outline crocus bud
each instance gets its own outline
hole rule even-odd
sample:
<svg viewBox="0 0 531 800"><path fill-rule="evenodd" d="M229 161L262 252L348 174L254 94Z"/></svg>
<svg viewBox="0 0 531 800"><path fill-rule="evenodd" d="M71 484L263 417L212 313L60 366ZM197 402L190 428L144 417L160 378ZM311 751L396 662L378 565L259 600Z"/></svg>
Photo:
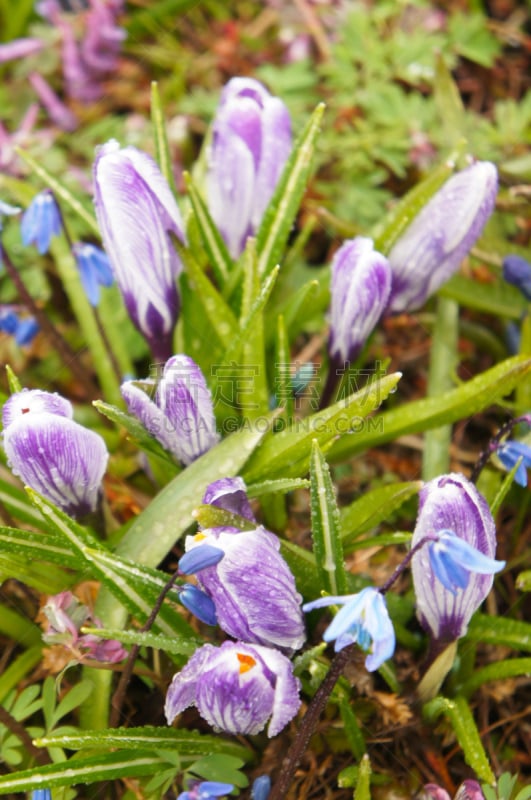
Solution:
<svg viewBox="0 0 531 800"><path fill-rule="evenodd" d="M331 268L331 295L329 351L333 363L340 364L355 359L378 322L386 306L391 288L391 272L387 259L375 250L371 238L357 237L344 243L334 256Z"/></svg>
<svg viewBox="0 0 531 800"><path fill-rule="evenodd" d="M186 552L178 566L188 573L187 563L200 557L205 548L210 563L216 561L213 565L202 568L197 573L197 579L200 586L214 601L218 623L225 632L234 637L249 642L278 648L289 653L301 648L305 640L304 624L301 609L301 596L297 593L294 579L286 563L280 554L280 542L276 536L262 527L249 531L238 531L233 528L219 528L205 529L195 536L187 536L185 543ZM216 560L215 549L224 555Z"/></svg>
<svg viewBox="0 0 531 800"><path fill-rule="evenodd" d="M10 468L24 483L44 496L71 516L81 517L96 510L101 496L101 482L107 466L108 454L104 441L98 434L81 426L72 419L72 408L69 402L58 395L39 391L24 390L11 396L3 406L4 446Z"/></svg>
<svg viewBox="0 0 531 800"><path fill-rule="evenodd" d="M218 442L219 436L217 432L211 396L202 372L192 359L184 355L175 355L166 362L161 380L156 388L152 399L131 380L121 385L121 391L130 412L137 417L152 435L183 464L188 465ZM154 390L155 382L150 378L145 384Z"/></svg>
<svg viewBox="0 0 531 800"><path fill-rule="evenodd" d="M152 158L134 147L121 148L114 140L98 148L94 165L95 208L105 250L109 257L115 278L123 296L127 310L133 322L146 339L156 360L165 360L172 354L172 337L179 310L179 298L176 281L182 267L171 239L172 235L184 242L183 225L179 209L165 179Z"/></svg>
<svg viewBox="0 0 531 800"><path fill-rule="evenodd" d="M253 735L259 733L269 720L267 731L269 737L275 736L296 714L300 706L299 690L300 684L293 674L292 665L286 657L274 649L238 642L227 641L218 648L207 644L198 649L183 669L174 676L166 697L165 714L169 725L179 713L194 704L203 718L212 726L228 733Z"/></svg>
<svg viewBox="0 0 531 800"><path fill-rule="evenodd" d="M278 98L272 97L262 84L251 78L236 77L230 80L223 91L213 127L213 137L208 166L207 184L208 204L211 215L218 226L232 256L236 259L244 249L247 237L256 233L291 149L291 124L289 114L284 104Z"/></svg>
<svg viewBox="0 0 531 800"><path fill-rule="evenodd" d="M392 248L388 256L389 263L392 271L392 283L387 313L396 313L417 309L453 275L480 235L494 208L497 190L497 172L495 166L489 162L478 162L451 177L423 208Z"/></svg>
<svg viewBox="0 0 531 800"><path fill-rule="evenodd" d="M446 561L448 579L454 583L451 588L446 587L441 579L440 567L430 546L422 546L412 558L412 571L417 607L417 615L422 625L437 643L451 643L465 634L470 620L491 589L493 581L493 574L500 566L494 566L486 572L476 570L471 562L466 570L465 579L459 587L460 568L455 561ZM458 474L449 474L430 481L420 491L418 517L411 544L413 548L423 540L447 539L448 531L497 565L494 559L496 547L496 535L495 524L487 503L475 486L463 476Z"/></svg>
<svg viewBox="0 0 531 800"><path fill-rule="evenodd" d="M203 503L214 506L238 515L256 523L256 520L247 496L245 481L240 477L218 479L207 486L203 498Z"/></svg>
<svg viewBox="0 0 531 800"><path fill-rule="evenodd" d="M21 236L24 246L34 244L41 255L48 251L52 237L61 234L61 214L52 192L48 190L44 190L35 196L24 213L21 222Z"/></svg>
<svg viewBox="0 0 531 800"><path fill-rule="evenodd" d="M373 587L368 587L355 594L343 596L329 596L307 603L302 607L305 612L331 605L341 605L342 607L324 633L323 638L326 642L336 641L334 648L336 652L354 643L358 643L361 649L368 653L365 663L367 671L374 671L393 655L396 642L394 630L387 609L383 594Z"/></svg>

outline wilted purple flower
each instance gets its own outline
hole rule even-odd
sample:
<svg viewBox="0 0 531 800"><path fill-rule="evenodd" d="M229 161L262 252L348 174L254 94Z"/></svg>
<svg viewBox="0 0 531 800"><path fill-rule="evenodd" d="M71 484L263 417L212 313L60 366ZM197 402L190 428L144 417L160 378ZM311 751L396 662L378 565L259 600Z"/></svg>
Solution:
<svg viewBox="0 0 531 800"><path fill-rule="evenodd" d="M479 783L474 780L468 779L461 784L456 793L454 800L485 800L483 792Z"/></svg>
<svg viewBox="0 0 531 800"><path fill-rule="evenodd" d="M132 381L127 381L121 385L121 391L130 412L139 419L148 431L170 452L183 464L188 465L216 444L219 440L213 410L211 395L201 370L192 359L184 355L175 355L166 362L162 377L157 386L152 399ZM152 378L142 382L154 390L156 384Z"/></svg>
<svg viewBox="0 0 531 800"><path fill-rule="evenodd" d="M171 239L172 235L184 242L183 226L180 212L168 184L154 161L146 154L133 147L121 148L115 140L98 148L94 168L95 206L104 246L131 319L147 340L156 360L166 360L172 354L172 337L179 310L179 298L176 281L182 267Z"/></svg>
<svg viewBox="0 0 531 800"><path fill-rule="evenodd" d="M306 612L326 606L339 604L343 606L325 631L323 638L327 643L335 640L334 648L336 652L356 642L363 651L368 653L365 664L368 671L374 671L393 655L396 643L394 629L389 617L384 597L378 589L368 587L355 594L344 596L327 596L305 604L302 609Z"/></svg>
<svg viewBox="0 0 531 800"><path fill-rule="evenodd" d="M362 236L345 242L335 255L331 267L331 296L329 352L334 363L339 364L355 359L360 352L379 320L386 306L391 288L391 272L387 259L375 250L371 239Z"/></svg>
<svg viewBox="0 0 531 800"><path fill-rule="evenodd" d="M516 483L523 487L527 487L527 469L531 468L531 447L523 441L507 440L497 448L496 453L503 466L510 472L520 460L521 462L516 471L514 479Z"/></svg>
<svg viewBox="0 0 531 800"><path fill-rule="evenodd" d="M61 231L61 215L53 193L49 190L44 190L35 196L22 216L21 225L21 236L24 246L34 244L41 255L48 251L52 237L60 235Z"/></svg>
<svg viewBox="0 0 531 800"><path fill-rule="evenodd" d="M192 780L188 782L188 790L179 794L176 800L211 800L228 795L234 788L232 784L217 782Z"/></svg>
<svg viewBox="0 0 531 800"><path fill-rule="evenodd" d="M253 522L257 522L247 496L245 481L240 477L218 479L207 486L203 498L203 503L217 507L245 518Z"/></svg>
<svg viewBox="0 0 531 800"><path fill-rule="evenodd" d="M215 557L215 548L224 554L214 565L205 567L199 561L198 582L201 587L215 602L218 623L224 631L235 638L249 642L278 648L289 653L301 648L305 640L304 624L301 608L301 596L297 593L294 578L280 553L280 543L277 537L262 527L247 531L219 527L204 530L194 536L187 536L185 544L186 553L179 562L180 569L189 575L207 547L207 555Z"/></svg>
<svg viewBox="0 0 531 800"><path fill-rule="evenodd" d="M81 634L81 627L86 626L101 626L99 620L92 618L89 608L83 604L69 591L65 591L56 595L49 597L43 609L48 625L43 635L44 643L51 645L61 645L69 649L78 660L89 658L100 662L115 663L122 660L127 656L127 652L118 641L105 639L93 634Z"/></svg>
<svg viewBox="0 0 531 800"><path fill-rule="evenodd" d="M503 278L509 283L517 287L527 299L531 301L531 265L527 260L520 256L514 254L506 257L503 261Z"/></svg>
<svg viewBox="0 0 531 800"><path fill-rule="evenodd" d="M168 691L165 706L165 716L170 725L176 716L190 706L195 705L201 715L211 726L228 733L253 735L259 733L270 719L267 731L269 737L275 736L296 714L300 706L299 690L300 684L293 674L292 665L286 657L274 649L245 643L227 641L218 648L207 644L198 649L181 672L175 675Z"/></svg>
<svg viewBox="0 0 531 800"><path fill-rule="evenodd" d="M90 243L80 242L75 242L72 248L73 254L80 272L81 281L86 294L89 301L92 306L97 306L99 302L100 293L99 288L101 286L110 287L114 281L113 273L106 253L101 249Z"/></svg>
<svg viewBox="0 0 531 800"><path fill-rule="evenodd" d="M233 258L237 258L244 249L247 237L256 233L284 166L291 150L291 124L289 114L284 104L268 92L262 84L251 78L236 77L231 79L223 90L213 127L213 138L208 167L207 184L208 204L211 215L218 226Z"/></svg>
<svg viewBox="0 0 531 800"><path fill-rule="evenodd" d="M39 72L31 72L28 79L38 98L53 123L66 132L72 132L78 127L78 121L75 115L65 104L59 97L44 77Z"/></svg>
<svg viewBox="0 0 531 800"><path fill-rule="evenodd" d="M496 535L495 524L487 503L475 486L463 476L458 474L449 474L437 478L425 484L419 494L419 512L411 544L413 548L427 537L437 537L442 533L448 531L490 559L494 558L496 547ZM493 581L493 575L474 572L472 566L466 587L448 590L437 576L437 568L434 564L430 547L423 546L414 554L412 561L412 572L417 605L417 614L422 625L437 642L451 642L465 634L470 619L490 591ZM455 562L451 570L455 579L456 571Z"/></svg>
<svg viewBox="0 0 531 800"><path fill-rule="evenodd" d="M108 454L104 441L99 435L73 421L71 404L59 395L38 391L25 390L11 396L4 405L2 415L4 428L3 441L10 468L24 483L40 493L71 516L80 517L96 510L101 495L101 482L107 466Z"/></svg>
<svg viewBox="0 0 531 800"><path fill-rule="evenodd" d="M0 331L13 336L17 345L22 346L27 346L32 342L39 330L38 322L32 317L20 317L16 311L8 307L0 309Z"/></svg>
<svg viewBox="0 0 531 800"><path fill-rule="evenodd" d="M491 162L477 162L451 177L423 208L392 248L388 256L389 263L392 271L392 283L387 313L395 313L417 309L453 275L480 235L494 208L497 190L497 170Z"/></svg>
<svg viewBox="0 0 531 800"><path fill-rule="evenodd" d="M429 783L424 786L419 796L419 800L451 800L450 796L446 790L439 786L435 784Z"/></svg>

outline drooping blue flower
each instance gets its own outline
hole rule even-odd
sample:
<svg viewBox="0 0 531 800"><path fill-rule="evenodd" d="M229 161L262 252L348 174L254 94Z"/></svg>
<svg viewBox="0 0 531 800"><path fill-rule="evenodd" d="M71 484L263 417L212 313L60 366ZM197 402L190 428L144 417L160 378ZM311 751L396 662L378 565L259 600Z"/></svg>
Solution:
<svg viewBox="0 0 531 800"><path fill-rule="evenodd" d="M498 561L487 556L450 530L441 530L436 535L437 539L427 545L434 574L447 590L455 595L458 589L466 589L472 573L489 574L494 574L502 570L505 565L505 561Z"/></svg>
<svg viewBox="0 0 531 800"><path fill-rule="evenodd" d="M153 399L132 381L127 381L122 384L121 391L129 410L159 442L183 464L188 465L219 442L211 395L202 372L198 365L186 355L174 355L164 365L162 377L157 385L154 379L148 379L142 383L154 391Z"/></svg>
<svg viewBox="0 0 531 800"><path fill-rule="evenodd" d="M78 267L83 287L91 305L98 306L100 293L99 288L101 286L109 287L114 283L114 277L109 260L105 252L101 249L90 243L78 242L73 245L72 251Z"/></svg>
<svg viewBox="0 0 531 800"><path fill-rule="evenodd" d="M254 780L251 792L251 800L267 800L271 789L271 778L267 775L261 775Z"/></svg>
<svg viewBox="0 0 531 800"><path fill-rule="evenodd" d="M179 562L179 571L187 575L192 575L202 570L215 565L224 557L225 553L221 548L208 544L203 544L200 546L190 550L182 556Z"/></svg>
<svg viewBox="0 0 531 800"><path fill-rule="evenodd" d="M510 472L520 460L520 463L516 471L514 479L521 487L527 487L527 469L531 468L531 447L523 441L509 440L504 442L497 448L496 453L503 466Z"/></svg>
<svg viewBox="0 0 531 800"><path fill-rule="evenodd" d="M450 178L422 209L392 247L388 257L392 273L392 284L386 313L398 313L417 309L454 274L479 237L494 208L498 185L496 168L491 162L476 162Z"/></svg>
<svg viewBox="0 0 531 800"><path fill-rule="evenodd" d="M368 671L374 671L393 655L396 643L394 629L388 613L384 597L379 590L373 587L368 587L353 595L324 597L303 605L303 610L307 612L319 608L332 605L343 605L322 637L327 642L335 641L334 648L336 652L353 643L357 643L363 651L368 653L365 664Z"/></svg>
<svg viewBox="0 0 531 800"><path fill-rule="evenodd" d="M165 710L166 719L170 725L177 715L192 705L196 706L199 713L210 725L227 733L253 735L260 732L269 720L267 731L269 737L275 736L296 714L300 706L299 681L293 674L292 664L283 654L273 648L239 642L226 641L218 648L207 643L197 650L182 670L174 676L166 697Z"/></svg>
<svg viewBox="0 0 531 800"><path fill-rule="evenodd" d="M13 472L27 485L44 496L71 516L80 517L96 510L101 496L101 482L107 466L108 454L104 441L101 436L77 423L72 419L73 411L70 403L58 395L37 390L24 390L12 395L4 404L2 418L4 427L3 442L9 465Z"/></svg>
<svg viewBox="0 0 531 800"><path fill-rule="evenodd" d="M211 215L218 226L233 258L237 258L244 250L247 237L256 233L290 152L292 144L290 116L282 100L272 96L255 78L235 77L228 82L222 93L218 110L213 125L212 145L209 156L207 179L208 204Z"/></svg>
<svg viewBox="0 0 531 800"><path fill-rule="evenodd" d="M199 588L190 584L186 584L179 588L179 598L181 603L193 614L204 623L212 626L217 624L217 619L215 605L209 596Z"/></svg>
<svg viewBox="0 0 531 800"><path fill-rule="evenodd" d="M274 534L260 526L253 530L240 531L234 528L220 527L205 529L196 535L187 537L185 543L186 552L179 562L180 569L184 566L188 572L192 557L202 564L202 553L206 552L207 558L217 558L216 549L224 555L216 563L197 572L197 583L212 599L215 605L218 624L225 632L237 639L279 649L290 654L301 648L305 640L304 622L301 607L301 596L297 591L294 578L286 562L280 553L280 542Z"/></svg>
<svg viewBox="0 0 531 800"><path fill-rule="evenodd" d="M47 788L41 789L33 790L32 795L32 800L52 800L51 790Z"/></svg>
<svg viewBox="0 0 531 800"><path fill-rule="evenodd" d="M235 787L231 784L218 782L204 781L197 781L193 780L188 782L188 790L179 794L176 800L216 800L216 798L224 797L229 794Z"/></svg>
<svg viewBox="0 0 531 800"><path fill-rule="evenodd" d="M517 254L512 254L504 258L502 267L504 280L517 287L527 299L531 301L531 265L527 260Z"/></svg>
<svg viewBox="0 0 531 800"><path fill-rule="evenodd" d="M8 307L0 310L0 331L13 336L17 345L22 346L27 346L32 342L39 330L39 325L33 317L22 317L13 309Z"/></svg>
<svg viewBox="0 0 531 800"><path fill-rule="evenodd" d="M331 269L331 294L329 350L332 360L337 364L351 361L357 357L379 320L386 306L391 288L391 271L387 259L375 250L371 239L364 237L357 237L345 242L333 258Z"/></svg>
<svg viewBox="0 0 531 800"><path fill-rule="evenodd" d="M426 483L419 493L419 510L411 544L412 549L423 540L432 538L442 531L448 531L490 560L494 559L496 548L496 532L494 520L487 503L474 484L461 475L455 473L438 477ZM434 641L443 644L455 641L466 633L470 619L488 594L493 584L493 571L485 572L469 571L468 580L464 588L456 588L454 577L460 571L454 560L450 566L448 580L453 585L451 590L437 577L429 545L419 548L412 559L412 572L418 617L422 626L428 631ZM446 537L446 542L451 541L452 537ZM436 565L440 566L440 558Z"/></svg>
<svg viewBox="0 0 531 800"><path fill-rule="evenodd" d="M163 361L169 358L172 352L173 331L178 317L180 302L177 286L177 279L182 267L171 236L184 243L184 227L178 206L167 182L152 158L134 147L120 148L117 141L110 141L98 149L93 169L95 197L95 208L104 246L128 312L134 324L146 339L156 360Z"/></svg>
<svg viewBox="0 0 531 800"><path fill-rule="evenodd" d="M24 246L35 245L41 255L46 253L49 249L52 237L60 235L62 225L61 214L53 194L50 190L44 190L35 196L22 216L21 225L21 236Z"/></svg>

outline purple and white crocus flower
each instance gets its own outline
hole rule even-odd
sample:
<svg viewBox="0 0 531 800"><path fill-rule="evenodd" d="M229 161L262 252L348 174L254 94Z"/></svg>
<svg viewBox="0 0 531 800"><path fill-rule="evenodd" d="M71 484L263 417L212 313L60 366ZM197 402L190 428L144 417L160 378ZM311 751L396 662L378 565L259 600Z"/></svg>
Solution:
<svg viewBox="0 0 531 800"><path fill-rule="evenodd" d="M185 543L186 554L180 559L179 568L185 574L196 574L199 586L214 602L219 626L232 637L249 642L277 648L289 654L301 648L306 638L301 607L302 598L297 591L292 573L280 553L280 542L274 534L259 526L252 530L240 531L234 528L220 527L203 530L194 536L187 536Z"/></svg>
<svg viewBox="0 0 531 800"><path fill-rule="evenodd" d="M227 641L218 648L207 643L199 648L181 671L174 676L166 697L165 713L168 724L172 723L176 716L190 706L196 706L200 715L214 728L232 734L254 735L262 731L268 722L267 733L269 737L277 735L295 715L300 707L299 681L293 674L291 662L281 653L271 648L239 642Z"/></svg>
<svg viewBox="0 0 531 800"><path fill-rule="evenodd" d="M329 349L332 365L338 367L358 356L383 313L388 301L391 288L391 271L387 259L375 250L371 239L361 236L345 242L334 256L331 267L331 293Z"/></svg>
<svg viewBox="0 0 531 800"><path fill-rule="evenodd" d="M235 77L230 80L223 90L213 126L213 137L208 161L207 188L208 206L211 214L222 234L231 256L236 259L244 250L247 237L256 233L291 150L292 143L290 118L287 109L280 99L272 96L261 83L251 78Z"/></svg>
<svg viewBox="0 0 531 800"><path fill-rule="evenodd" d="M477 162L452 176L422 209L389 252L388 258L392 273L392 285L386 313L399 313L417 309L454 274L481 234L488 219L494 209L498 185L496 168L491 162Z"/></svg>
<svg viewBox="0 0 531 800"><path fill-rule="evenodd" d="M196 363L190 357L183 355L175 355L165 363L161 379L158 383L153 379L147 379L141 382L152 394L152 398L133 381L127 381L122 384L121 391L130 412L140 420L148 432L153 436L179 461L185 465L189 464L211 448L219 441L211 395L202 372Z"/></svg>
<svg viewBox="0 0 531 800"><path fill-rule="evenodd" d="M25 484L42 495L71 516L78 518L95 511L101 498L101 482L107 466L108 453L102 437L73 421L73 409L69 401L57 394L36 390L24 390L12 395L4 405L2 413L4 447L10 468Z"/></svg>
<svg viewBox="0 0 531 800"><path fill-rule="evenodd" d="M396 642L394 630L387 609L384 596L379 590L373 587L368 587L353 595L324 597L303 605L304 612L332 605L341 605L342 607L324 633L323 638L325 642L335 641L334 650L338 652L349 645L356 643L367 655L365 666L368 671L374 671L393 655Z"/></svg>
<svg viewBox="0 0 531 800"><path fill-rule="evenodd" d="M504 568L505 562L495 560L496 542L495 524L487 502L473 484L460 474L448 474L429 481L420 491L418 517L412 540L412 549L424 542L412 558L412 572L419 621L435 643L442 644L452 642L465 635L470 620L489 592L493 583L493 574Z"/></svg>
<svg viewBox="0 0 531 800"><path fill-rule="evenodd" d="M134 147L121 148L117 141L112 140L97 149L93 171L96 213L104 246L131 319L147 341L156 360L163 361L169 358L172 352L172 338L179 311L180 304L176 281L181 271L181 264L172 241L172 235L184 243L184 229L180 212L169 186L153 159Z"/></svg>

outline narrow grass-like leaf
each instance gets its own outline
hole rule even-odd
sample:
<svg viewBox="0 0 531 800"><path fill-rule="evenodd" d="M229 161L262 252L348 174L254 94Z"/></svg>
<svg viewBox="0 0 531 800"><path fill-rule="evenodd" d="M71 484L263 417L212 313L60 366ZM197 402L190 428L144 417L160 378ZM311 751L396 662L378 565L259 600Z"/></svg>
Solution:
<svg viewBox="0 0 531 800"><path fill-rule="evenodd" d="M68 542L73 552L76 552L82 555L85 548L89 547L97 548L101 546L99 542L88 529L83 527L41 495L27 486L26 491L31 501L41 513L53 530L63 542Z"/></svg>
<svg viewBox="0 0 531 800"><path fill-rule="evenodd" d="M241 330L245 333L239 362L244 373L252 376L252 390L249 397L241 408L243 414L246 419L256 419L267 414L269 410L269 392L264 343L264 308L274 285L274 281L265 281L261 288L257 267L256 248L256 240L249 236L243 256L244 261L243 288L240 321Z"/></svg>
<svg viewBox="0 0 531 800"><path fill-rule="evenodd" d="M184 755L200 756L206 753L219 753L248 761L253 757L251 751L243 745L218 735L202 734L193 730L186 730L163 727L145 726L147 727L115 728L99 731L88 731L60 736L45 736L35 740L38 747L58 746L70 750L94 749L103 747L107 749L114 748L149 751L172 750Z"/></svg>
<svg viewBox="0 0 531 800"><path fill-rule="evenodd" d="M2 703L11 690L17 687L21 682L35 667L42 660L42 644L37 644L30 647L17 657L12 662L3 672L0 676L0 703Z"/></svg>
<svg viewBox="0 0 531 800"><path fill-rule="evenodd" d="M276 402L277 406L283 408L282 418L285 422L285 426L288 427L292 426L294 415L294 402L291 369L291 357L289 343L284 319L283 315L278 315L277 320L277 331L275 353L275 362L274 366L275 372L274 389Z"/></svg>
<svg viewBox="0 0 531 800"><path fill-rule="evenodd" d="M191 251L175 240L176 248L180 257L191 288L201 305L204 314L209 321L221 347L225 349L230 345L238 331L238 323L231 309L223 297L203 271Z"/></svg>
<svg viewBox="0 0 531 800"><path fill-rule="evenodd" d="M301 478L296 479L286 479L268 480L258 483L251 484L247 488L247 493L249 497L260 497L265 494L280 492L286 492L293 491L300 488L309 488L310 484L309 480Z"/></svg>
<svg viewBox="0 0 531 800"><path fill-rule="evenodd" d="M82 219L92 233L100 238L100 231L95 216L90 213L70 190L64 186L61 182L27 152L19 148L15 148L17 153L28 165L31 169L43 182L47 187L51 189L58 198L65 202L76 215Z"/></svg>
<svg viewBox="0 0 531 800"><path fill-rule="evenodd" d="M181 655L192 655L198 647L203 643L201 639L192 640L179 638L174 634L170 636L148 632L143 632L135 630L113 630L83 626L82 633L85 633L98 636L105 639L110 639L119 641L123 644L133 644L148 647L169 653Z"/></svg>
<svg viewBox="0 0 531 800"><path fill-rule="evenodd" d="M473 415L497 402L508 394L531 373L531 358L522 356L516 356L506 360L438 398L427 398L400 405L396 410L385 412L372 420L372 424L355 433L345 433L332 447L329 454L329 462L342 460L367 449L394 440L399 436L421 432L443 424L448 424Z"/></svg>
<svg viewBox="0 0 531 800"><path fill-rule="evenodd" d="M441 714L445 715L450 723L452 728L463 751L464 757L466 762L480 779L491 785L495 785L495 779L482 743L473 715L467 702L464 697L457 697L452 700L444 697L438 696L426 704L423 709L424 716L431 722L435 721Z"/></svg>
<svg viewBox="0 0 531 800"><path fill-rule="evenodd" d="M42 631L36 624L12 609L4 605L0 605L0 632L4 635L16 641L20 645L24 647L29 647L33 645L37 645L41 643Z"/></svg>
<svg viewBox="0 0 531 800"><path fill-rule="evenodd" d="M366 751L366 746L364 737L362 731L355 715L351 707L350 698L344 698L339 701L339 708L343 725L344 734L354 757L358 761L362 758Z"/></svg>
<svg viewBox="0 0 531 800"><path fill-rule="evenodd" d="M228 510L211 505L200 505L194 512L194 518L202 528L225 527L234 527L243 530L254 530L258 524L254 522Z"/></svg>
<svg viewBox="0 0 531 800"><path fill-rule="evenodd" d="M465 681L459 685L458 690L459 694L467 698L485 683L492 681L503 681L511 678L524 676L529 677L531 674L531 658L516 658L514 659L506 659L492 663L484 667L476 669L472 675Z"/></svg>
<svg viewBox="0 0 531 800"><path fill-rule="evenodd" d="M20 392L22 390L22 386L18 378L10 366L7 363L6 367L6 371L9 389L10 393L13 394Z"/></svg>
<svg viewBox="0 0 531 800"><path fill-rule="evenodd" d="M440 295L454 300L464 307L473 309L511 320L519 321L526 310L528 304L523 294L515 287L500 279L492 283L483 283L463 275L458 274L450 278L439 291Z"/></svg>
<svg viewBox="0 0 531 800"><path fill-rule="evenodd" d="M28 560L27 555L16 555L12 553L0 553L0 584L7 580L14 580L25 584L42 594L55 594L65 589L73 583L73 577L57 567L50 569L50 565L43 562Z"/></svg>
<svg viewBox="0 0 531 800"><path fill-rule="evenodd" d="M355 427L359 429L359 423L378 407L395 388L401 376L400 372L372 381L370 385L331 406L304 419L296 422L293 428L284 432L269 435L253 455L242 474L247 483L277 478L296 477L304 475L308 470L312 441L316 440L322 448L335 439L350 438L345 432Z"/></svg>
<svg viewBox="0 0 531 800"><path fill-rule="evenodd" d="M209 258L212 269L220 289L223 289L230 273L234 269L234 264L219 230L212 218L207 207L189 174L185 172L184 177L192 207L199 229L204 246Z"/></svg>
<svg viewBox="0 0 531 800"><path fill-rule="evenodd" d="M360 762L357 782L354 794L353 800L371 800L370 787L371 769L371 765L369 757L367 753L365 753Z"/></svg>
<svg viewBox="0 0 531 800"><path fill-rule="evenodd" d="M176 194L176 188L168 144L164 114L157 82L153 81L151 84L151 120L153 128L157 159L161 171L174 194Z"/></svg>
<svg viewBox="0 0 531 800"><path fill-rule="evenodd" d="M421 182L417 184L397 203L384 221L381 229L375 234L375 249L379 252L387 255L396 241L409 226L413 220L436 192L440 189L453 172L455 167L455 157L450 157L446 162L436 168Z"/></svg>
<svg viewBox="0 0 531 800"><path fill-rule="evenodd" d="M283 171L269 205L265 213L257 235L257 248L259 256L259 274L264 277L279 263L302 199L310 174L315 147L325 106L321 104L316 108L305 129L296 143Z"/></svg>
<svg viewBox="0 0 531 800"><path fill-rule="evenodd" d="M298 591L307 599L315 599L319 590L319 575L316 564L314 555L306 549L286 540L281 540L281 546L280 551L295 578Z"/></svg>
<svg viewBox="0 0 531 800"><path fill-rule="evenodd" d="M89 784L103 781L151 775L167 766L167 760L151 752L112 752L88 757L74 757L69 760L7 775L0 776L0 795L64 786L74 786L80 784Z"/></svg>
<svg viewBox="0 0 531 800"><path fill-rule="evenodd" d="M495 518L513 484L515 476L520 464L520 459L506 476L505 474L503 481L490 505L490 509L493 516Z"/></svg>
<svg viewBox="0 0 531 800"><path fill-rule="evenodd" d="M175 475L179 472L179 468L172 457L153 436L151 436L138 419L116 407L99 400L93 402L94 407L104 416L125 429L132 439L134 439L140 448L162 459L166 465L171 474Z"/></svg>
<svg viewBox="0 0 531 800"><path fill-rule="evenodd" d="M314 555L319 575L319 586L331 595L339 595L347 593L347 586L340 532L340 519L333 485L328 466L317 442L313 441L311 454L310 469L311 525Z"/></svg>
<svg viewBox="0 0 531 800"><path fill-rule="evenodd" d="M480 614L475 614L469 625L466 638L475 642L509 647L524 652L531 652L531 623L504 617L496 617Z"/></svg>
<svg viewBox="0 0 531 800"><path fill-rule="evenodd" d="M411 540L413 534L406 532L390 532L374 536L358 539L345 548L345 553L350 553L368 548L378 547L399 546L404 544L408 544Z"/></svg>
<svg viewBox="0 0 531 800"><path fill-rule="evenodd" d="M0 551L14 553L25 557L30 564L32 560L56 563L68 568L75 569L79 567L79 558L70 547L66 545L62 537L50 535L44 535L23 530L0 526Z"/></svg>
<svg viewBox="0 0 531 800"><path fill-rule="evenodd" d="M346 551L352 542L364 533L376 527L384 520L388 519L392 513L401 507L405 502L418 493L423 485L421 481L411 481L392 484L374 489L364 494L349 505L341 509L341 524L343 544Z"/></svg>
<svg viewBox="0 0 531 800"><path fill-rule="evenodd" d="M6 508L10 515L21 522L29 525L38 530L47 530L47 526L45 521L39 511L32 506L25 491L15 486L9 481L0 479L0 503Z"/></svg>

